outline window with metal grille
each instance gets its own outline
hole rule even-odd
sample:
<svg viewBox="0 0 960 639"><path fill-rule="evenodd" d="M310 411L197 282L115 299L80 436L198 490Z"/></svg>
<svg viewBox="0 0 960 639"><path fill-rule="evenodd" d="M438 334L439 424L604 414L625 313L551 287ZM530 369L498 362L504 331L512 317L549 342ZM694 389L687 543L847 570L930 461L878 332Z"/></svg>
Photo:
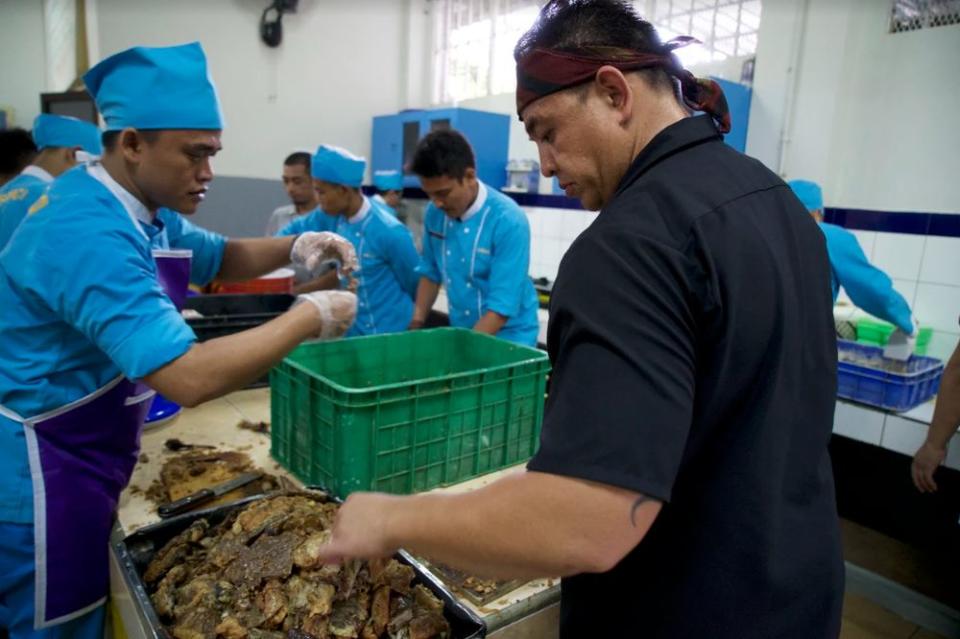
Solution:
<svg viewBox="0 0 960 639"><path fill-rule="evenodd" d="M520 37L534 22L545 0L433 0L434 33L434 68L433 103L442 103L513 91L515 87L515 73L513 49Z"/></svg>
<svg viewBox="0 0 960 639"><path fill-rule="evenodd" d="M960 24L960 0L894 0L892 7L889 31L893 33L907 32L927 28Z"/></svg>
<svg viewBox="0 0 960 639"><path fill-rule="evenodd" d="M685 66L753 55L756 51L761 14L761 0L634 0L639 12L652 22L664 42L679 35L691 35L702 43L678 49L676 53Z"/></svg>
<svg viewBox="0 0 960 639"><path fill-rule="evenodd" d="M518 39L533 23L546 0L432 0L433 27L433 102L438 104L515 91L515 67L513 49ZM762 0L631 0L637 11L645 19L651 21L664 41L679 35L691 35L703 43L678 49L676 53L685 66L753 55L756 50Z"/></svg>

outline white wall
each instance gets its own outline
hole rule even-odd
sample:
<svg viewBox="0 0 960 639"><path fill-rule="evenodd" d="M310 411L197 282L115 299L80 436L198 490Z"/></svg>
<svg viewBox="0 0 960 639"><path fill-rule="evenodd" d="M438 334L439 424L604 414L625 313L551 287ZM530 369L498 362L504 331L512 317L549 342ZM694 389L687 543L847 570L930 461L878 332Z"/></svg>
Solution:
<svg viewBox="0 0 960 639"><path fill-rule="evenodd" d="M345 1L301 0L298 13L283 17L283 43L274 50L261 43L258 31L265 0L164 0L98 0L99 54L104 57L133 45L160 46L200 40L208 54L212 76L218 88L227 125L223 135L224 150L217 156L215 171L230 176L274 178L279 175L283 158L294 149L330 142L369 157L372 116L399 110L404 81L405 57L397 53L405 49L407 3L399 0L359 0Z"/></svg>
<svg viewBox="0 0 960 639"><path fill-rule="evenodd" d="M890 3L871 0L764 0L747 151L787 178L806 177L822 183L827 206L873 209L957 213L960 209L960 180L956 180L960 129L956 124L956 105L960 99L957 62L960 57L960 26L939 27L898 34L888 33Z"/></svg>
<svg viewBox="0 0 960 639"><path fill-rule="evenodd" d="M898 34L888 33L890 3L871 0L764 0L747 150L787 179L808 178L822 183L826 206L892 211L960 213L960 152L960 127L956 127L956 105L960 99L957 63L960 58L960 26L939 27ZM872 263L889 275L922 324L935 329L928 353L946 359L960 339L960 238L856 231L862 247Z"/></svg>
<svg viewBox="0 0 960 639"><path fill-rule="evenodd" d="M14 111L14 125L30 129L33 119L40 111L39 94L46 90L46 82L43 16L43 3L36 0L5 0L0 7L0 40L4 52L0 59L0 107L12 107Z"/></svg>

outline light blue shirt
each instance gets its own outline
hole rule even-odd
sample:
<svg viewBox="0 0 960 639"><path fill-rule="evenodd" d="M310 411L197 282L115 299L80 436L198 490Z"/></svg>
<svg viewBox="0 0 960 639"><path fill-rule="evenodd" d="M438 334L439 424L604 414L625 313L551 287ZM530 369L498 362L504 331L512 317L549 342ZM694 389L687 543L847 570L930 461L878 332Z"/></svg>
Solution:
<svg viewBox="0 0 960 639"><path fill-rule="evenodd" d="M351 242L357 254L360 268L356 274L358 305L356 319L347 333L347 337L405 331L412 318L417 285L419 277L416 271L419 258L409 231L389 212L389 208L364 197L360 210L350 218L339 216L335 232Z"/></svg>
<svg viewBox="0 0 960 639"><path fill-rule="evenodd" d="M77 167L58 178L31 208L8 247L0 255L0 335L0 404L25 417L35 416L86 396L120 374L139 380L184 354L197 338L159 285L151 250L158 247L150 237L173 248L194 248L199 273L206 274L220 263L226 239L181 223L171 211L158 216L165 228L150 224L148 211L99 167ZM32 491L22 425L0 416L0 466L6 476L4 489L0 494L0 521L24 523L32 522ZM183 239L189 246L176 246Z"/></svg>
<svg viewBox="0 0 960 639"><path fill-rule="evenodd" d="M26 215L29 208L43 193L49 184L53 181L53 177L47 171L32 165L27 167L16 177L0 188L0 252L6 246L17 227Z"/></svg>
<svg viewBox="0 0 960 639"><path fill-rule="evenodd" d="M375 194L371 198L373 202L380 204L385 210L395 217L399 217L397 210L389 205L383 197L383 196L379 194Z"/></svg>
<svg viewBox="0 0 960 639"><path fill-rule="evenodd" d="M335 232L338 221L338 216L329 215L319 208L302 216L296 219L284 227L275 234L276 237L297 235L309 231L324 232L322 231Z"/></svg>
<svg viewBox="0 0 960 639"><path fill-rule="evenodd" d="M476 200L458 221L450 218L431 203L426 210L424 223L423 254L417 271L420 275L445 287L448 296L450 321L452 326L472 328L483 315L491 310L509 319L496 336L524 345L535 346L539 331L537 295L529 277L530 231L526 215L512 199L481 184Z"/></svg>
<svg viewBox="0 0 960 639"><path fill-rule="evenodd" d="M870 264L853 233L841 227L827 223L820 223L820 227L825 236L832 273L832 288L834 300L836 300L841 286L845 289L852 302L858 307L870 314L893 324L908 334L914 332L911 311L906 301L893 287L891 279L882 271Z"/></svg>

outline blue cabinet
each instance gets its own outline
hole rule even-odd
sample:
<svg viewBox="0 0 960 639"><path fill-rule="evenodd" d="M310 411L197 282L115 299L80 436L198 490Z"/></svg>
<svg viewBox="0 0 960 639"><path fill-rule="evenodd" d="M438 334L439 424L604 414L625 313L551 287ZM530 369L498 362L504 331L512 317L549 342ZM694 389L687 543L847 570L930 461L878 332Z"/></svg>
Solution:
<svg viewBox="0 0 960 639"><path fill-rule="evenodd" d="M744 154L746 142L752 93L751 88L745 85L719 78L712 78L720 84L726 98L731 117L731 131L724 136L725 143Z"/></svg>
<svg viewBox="0 0 960 639"><path fill-rule="evenodd" d="M505 184L509 141L510 115L460 108L443 108L430 110L407 110L394 115L376 116L373 121L371 170L403 170L405 187L420 187L416 176L404 170L408 165L420 139L433 130L455 129L467 138L475 152L479 179L498 190Z"/></svg>

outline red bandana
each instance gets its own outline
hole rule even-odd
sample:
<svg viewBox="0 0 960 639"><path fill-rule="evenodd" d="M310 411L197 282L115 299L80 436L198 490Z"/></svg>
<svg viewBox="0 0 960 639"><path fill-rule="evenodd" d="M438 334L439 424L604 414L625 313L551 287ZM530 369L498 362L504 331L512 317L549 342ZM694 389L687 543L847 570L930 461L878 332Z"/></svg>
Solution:
<svg viewBox="0 0 960 639"><path fill-rule="evenodd" d="M680 81L683 100L689 108L711 114L721 133L730 132L731 120L726 100L721 87L711 79L697 78L681 67L671 52L676 48L698 41L688 36L682 36L666 43L664 54L636 53L614 59L584 56L571 53L536 49L517 63L517 107L518 115L533 101L551 94L592 80L598 69L604 66L612 66L624 72L660 67Z"/></svg>

